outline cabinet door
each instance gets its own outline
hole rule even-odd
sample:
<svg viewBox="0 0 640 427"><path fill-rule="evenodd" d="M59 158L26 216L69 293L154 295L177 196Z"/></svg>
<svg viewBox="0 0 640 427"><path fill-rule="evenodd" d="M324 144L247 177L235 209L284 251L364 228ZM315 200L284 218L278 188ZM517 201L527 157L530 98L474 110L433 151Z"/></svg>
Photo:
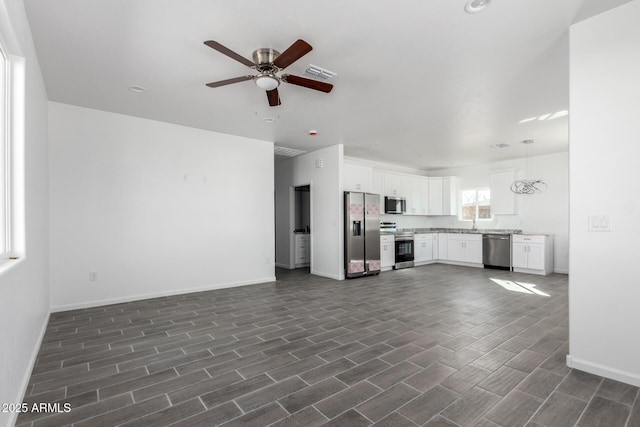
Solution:
<svg viewBox="0 0 640 427"><path fill-rule="evenodd" d="M429 210L429 215L443 215L443 178L429 178L428 182L429 204L428 202Z"/></svg>
<svg viewBox="0 0 640 427"><path fill-rule="evenodd" d="M465 249L464 245L465 241L455 238L449 238L448 245L448 254L447 259L451 261L466 262Z"/></svg>
<svg viewBox="0 0 640 427"><path fill-rule="evenodd" d="M386 236L381 238L381 267L392 267L395 263L395 252L394 241L393 236Z"/></svg>
<svg viewBox="0 0 640 427"><path fill-rule="evenodd" d="M464 242L465 250L465 262L476 263L482 263L483 259L482 258L482 242L475 239L473 240L467 240Z"/></svg>
<svg viewBox="0 0 640 427"><path fill-rule="evenodd" d="M423 198L423 189L426 179L418 176L406 176L404 182L404 186L405 196L407 200L407 213L417 215L426 215L426 208L427 200Z"/></svg>
<svg viewBox="0 0 640 427"><path fill-rule="evenodd" d="M380 195L380 202L381 212L384 212L384 173L380 171L373 171L372 188L372 193Z"/></svg>
<svg viewBox="0 0 640 427"><path fill-rule="evenodd" d="M527 243L519 242L514 241L512 245L512 266L515 268L527 268L528 263L527 262L527 249L528 245Z"/></svg>
<svg viewBox="0 0 640 427"><path fill-rule="evenodd" d="M528 260L527 258L528 264L527 268L531 269L540 270L545 270L545 249L543 244L535 243L530 243L528 246Z"/></svg>
<svg viewBox="0 0 640 427"><path fill-rule="evenodd" d="M458 177L443 177L443 204L442 215L458 215Z"/></svg>
<svg viewBox="0 0 640 427"><path fill-rule="evenodd" d="M444 260L448 260L448 238L449 234L445 233L440 233L438 236L437 240L438 242L437 259Z"/></svg>
<svg viewBox="0 0 640 427"><path fill-rule="evenodd" d="M416 262L420 262L429 261L433 260L433 236L430 234L416 234L414 242L415 247L414 260Z"/></svg>
<svg viewBox="0 0 640 427"><path fill-rule="evenodd" d="M385 173L384 178L384 183L385 195L388 196L405 197L404 184L404 177L405 176L391 173Z"/></svg>
<svg viewBox="0 0 640 427"><path fill-rule="evenodd" d="M370 192L372 189L373 171L370 167L347 164L344 165L343 182L344 191Z"/></svg>

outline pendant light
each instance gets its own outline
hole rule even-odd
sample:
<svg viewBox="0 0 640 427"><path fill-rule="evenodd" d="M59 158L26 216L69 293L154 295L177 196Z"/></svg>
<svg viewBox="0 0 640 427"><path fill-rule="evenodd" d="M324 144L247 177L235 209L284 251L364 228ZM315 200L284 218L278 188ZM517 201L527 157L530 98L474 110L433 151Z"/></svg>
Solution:
<svg viewBox="0 0 640 427"><path fill-rule="evenodd" d="M525 179L515 180L510 187L511 191L517 194L521 194L528 195L543 191L547 189L547 184L543 180L539 179L529 179L529 173L530 167L529 146L534 142L532 139L522 140L521 143L526 145L526 175Z"/></svg>

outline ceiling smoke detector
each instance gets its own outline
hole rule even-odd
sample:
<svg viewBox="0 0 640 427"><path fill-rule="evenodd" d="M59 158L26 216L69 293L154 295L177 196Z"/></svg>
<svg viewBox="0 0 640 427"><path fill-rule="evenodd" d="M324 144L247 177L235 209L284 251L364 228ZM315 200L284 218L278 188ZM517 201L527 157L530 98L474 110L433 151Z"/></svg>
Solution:
<svg viewBox="0 0 640 427"><path fill-rule="evenodd" d="M481 11L487 7L490 3L490 0L469 0L464 9L468 13L472 14L477 13Z"/></svg>

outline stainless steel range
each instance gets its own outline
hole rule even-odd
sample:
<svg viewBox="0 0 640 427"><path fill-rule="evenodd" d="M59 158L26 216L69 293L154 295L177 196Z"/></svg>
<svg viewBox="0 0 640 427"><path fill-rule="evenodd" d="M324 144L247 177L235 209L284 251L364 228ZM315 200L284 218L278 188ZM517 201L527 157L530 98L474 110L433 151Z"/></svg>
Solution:
<svg viewBox="0 0 640 427"><path fill-rule="evenodd" d="M395 262L394 269L398 269L412 267L414 266L414 231L397 231L395 234Z"/></svg>

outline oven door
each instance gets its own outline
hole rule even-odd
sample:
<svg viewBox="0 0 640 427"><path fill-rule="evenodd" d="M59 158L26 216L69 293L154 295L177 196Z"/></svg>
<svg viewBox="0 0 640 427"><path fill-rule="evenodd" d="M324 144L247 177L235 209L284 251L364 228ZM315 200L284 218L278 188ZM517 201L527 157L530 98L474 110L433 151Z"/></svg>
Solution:
<svg viewBox="0 0 640 427"><path fill-rule="evenodd" d="M395 262L394 269L406 268L414 266L414 238L396 238L395 243Z"/></svg>

